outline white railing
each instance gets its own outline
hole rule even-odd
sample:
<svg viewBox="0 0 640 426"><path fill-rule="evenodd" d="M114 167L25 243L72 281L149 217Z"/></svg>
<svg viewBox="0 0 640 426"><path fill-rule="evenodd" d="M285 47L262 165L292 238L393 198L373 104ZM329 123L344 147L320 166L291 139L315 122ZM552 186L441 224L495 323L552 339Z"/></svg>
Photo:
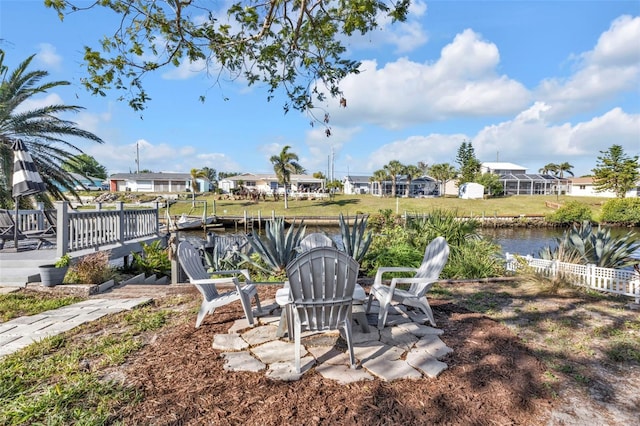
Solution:
<svg viewBox="0 0 640 426"><path fill-rule="evenodd" d="M536 272L550 278L556 278L560 277L569 278L573 284L596 290L635 298L635 303L640 303L640 274L633 270L627 270L598 267L592 264L583 265L535 258L529 255L522 257L529 267L533 268ZM518 260L512 255L506 252L506 268L508 272L515 273L518 267Z"/></svg>

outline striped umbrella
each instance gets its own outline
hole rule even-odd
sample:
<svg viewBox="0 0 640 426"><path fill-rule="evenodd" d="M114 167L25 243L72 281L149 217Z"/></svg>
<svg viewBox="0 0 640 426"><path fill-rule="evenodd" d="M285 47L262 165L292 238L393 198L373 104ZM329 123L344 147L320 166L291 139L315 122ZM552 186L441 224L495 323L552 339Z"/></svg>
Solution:
<svg viewBox="0 0 640 426"><path fill-rule="evenodd" d="M18 217L19 197L32 195L46 191L46 186L43 182L27 149L23 141L19 139L13 143L12 148L14 152L13 182L12 189L12 195L15 200L15 209L14 240L14 246L17 251L18 245Z"/></svg>

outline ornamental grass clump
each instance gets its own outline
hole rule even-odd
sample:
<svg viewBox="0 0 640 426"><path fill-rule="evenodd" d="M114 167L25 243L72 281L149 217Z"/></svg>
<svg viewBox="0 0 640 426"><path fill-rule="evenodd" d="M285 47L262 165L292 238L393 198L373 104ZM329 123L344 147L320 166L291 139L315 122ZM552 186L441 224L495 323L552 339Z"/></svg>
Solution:
<svg viewBox="0 0 640 426"><path fill-rule="evenodd" d="M115 271L109 264L109 251L100 251L80 258L75 264L71 266L65 277L64 284L72 283L81 284L100 284L109 280L114 275Z"/></svg>

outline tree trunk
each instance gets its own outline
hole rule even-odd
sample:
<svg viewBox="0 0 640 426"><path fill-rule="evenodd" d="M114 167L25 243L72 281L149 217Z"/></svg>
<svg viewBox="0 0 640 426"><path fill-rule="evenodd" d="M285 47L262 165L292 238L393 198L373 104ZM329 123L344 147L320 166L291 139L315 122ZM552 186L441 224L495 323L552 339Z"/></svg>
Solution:
<svg viewBox="0 0 640 426"><path fill-rule="evenodd" d="M285 182L284 189L284 206L285 210L288 209L288 196L287 185Z"/></svg>

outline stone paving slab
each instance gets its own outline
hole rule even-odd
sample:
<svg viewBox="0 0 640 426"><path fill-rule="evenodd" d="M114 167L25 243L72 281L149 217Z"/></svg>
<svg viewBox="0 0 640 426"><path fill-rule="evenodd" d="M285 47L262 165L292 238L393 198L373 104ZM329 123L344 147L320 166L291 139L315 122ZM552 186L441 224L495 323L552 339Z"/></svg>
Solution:
<svg viewBox="0 0 640 426"><path fill-rule="evenodd" d="M70 330L82 324L96 320L110 314L132 309L143 304L149 303L152 299L148 297L125 299L89 299L59 308L34 315L16 318L0 324L0 357L13 353L33 343L48 337L51 337Z"/></svg>
<svg viewBox="0 0 640 426"><path fill-rule="evenodd" d="M221 354L225 360L224 369L230 371L244 371L257 372L266 369L266 365L255 358L247 351L240 352L230 352Z"/></svg>
<svg viewBox="0 0 640 426"><path fill-rule="evenodd" d="M348 351L338 332L320 333L303 332L301 339L301 373L295 372L295 344L287 338L277 338L276 331L281 318L279 309L274 309L269 315L261 316L253 328L238 320L232 327L233 335L216 335L213 339L213 349L221 350L225 361L225 369L236 371L265 371L266 376L272 379L287 381L299 380L306 372L315 366L315 370L324 377L345 384L357 381L378 379L388 381L403 379L436 378L447 368L447 364L437 359L452 351L438 338L444 331L429 325L426 316L419 311L409 310L402 306L391 306L386 326L378 331L376 306L372 306L372 310L367 316L370 332L365 334L356 323L352 328L352 341L356 362L356 369L350 368Z"/></svg>

